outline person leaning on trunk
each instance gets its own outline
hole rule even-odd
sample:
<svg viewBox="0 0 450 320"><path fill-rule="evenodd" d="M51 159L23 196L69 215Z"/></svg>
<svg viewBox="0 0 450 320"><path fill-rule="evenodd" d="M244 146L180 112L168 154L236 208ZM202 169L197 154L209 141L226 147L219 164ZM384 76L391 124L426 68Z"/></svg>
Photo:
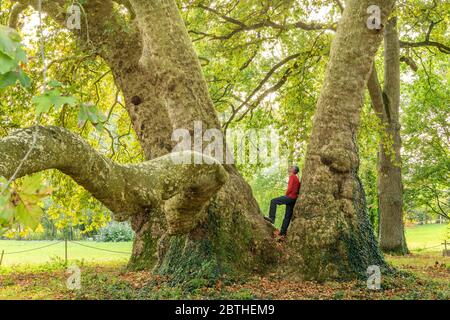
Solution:
<svg viewBox="0 0 450 320"><path fill-rule="evenodd" d="M278 197L271 200L269 213L269 217L263 217L268 221L274 224L276 216L276 210L278 205L284 205L286 206L284 219L280 231L280 236L285 236L292 217L293 212L295 204L297 200L301 184L297 175L299 172L299 166L293 166L288 169L289 174L289 178L288 187L284 196Z"/></svg>

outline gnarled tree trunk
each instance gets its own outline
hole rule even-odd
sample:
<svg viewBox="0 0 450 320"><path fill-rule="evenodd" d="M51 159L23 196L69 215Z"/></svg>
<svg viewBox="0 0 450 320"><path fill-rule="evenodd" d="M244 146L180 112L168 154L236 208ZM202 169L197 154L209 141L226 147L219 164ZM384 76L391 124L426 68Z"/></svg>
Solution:
<svg viewBox="0 0 450 320"><path fill-rule="evenodd" d="M232 165L224 165L230 179L213 199L209 207L199 215L203 218L194 228L185 230L178 235L166 234L159 239L159 257L156 269L159 273L173 275L181 280L187 277L216 277L224 273L230 274L243 272L262 271L276 261L277 254L272 237L273 228L263 220L250 188ZM194 121L202 121L203 130L221 128L205 82L199 61L178 10L175 1L131 1L136 12L138 24L143 36L143 48L139 66L152 75L150 85L166 109L173 129L188 129L194 137Z"/></svg>
<svg viewBox="0 0 450 320"><path fill-rule="evenodd" d="M358 128L364 90L370 74L374 57L382 38L382 30L369 30L366 23L369 17L367 10L370 5L377 5L381 11L381 26L385 24L394 4L392 0L369 1L365 0L348 0L333 42L325 80L317 106L312 133L306 157L301 194L297 203L288 238L291 251L289 264L292 272L298 272L306 278L322 279L329 278L342 278L365 274L369 265L386 266L380 253L372 228L368 220L364 192L358 176L359 161L356 136Z"/></svg>
<svg viewBox="0 0 450 320"><path fill-rule="evenodd" d="M160 157L170 153L173 147L172 132L177 129L186 129L193 133L194 121L200 121L204 129L221 129L197 56L174 0L148 1L144 0L116 1L127 6L133 20L127 25L113 7L113 1L92 0L84 4L91 42L86 42L86 34L82 33L79 39L88 51L93 46L111 68L118 86L124 94L126 106L134 128L147 160L160 161ZM197 201L188 201L194 196L182 192L155 205L141 206L141 210L129 215L136 235L129 266L134 269L152 269L158 273L172 276L176 281L194 278L216 278L223 274L262 272L275 263L279 255L273 237L273 226L264 221L250 188L233 165L223 165L228 177L223 187L213 197L207 191L204 196L195 191L194 195L201 198L200 202L208 205L198 205ZM65 0L43 1L43 10L63 25ZM181 169L176 165L167 171L167 177ZM86 30L85 20L82 18L82 29ZM31 4L36 8L35 0Z"/></svg>

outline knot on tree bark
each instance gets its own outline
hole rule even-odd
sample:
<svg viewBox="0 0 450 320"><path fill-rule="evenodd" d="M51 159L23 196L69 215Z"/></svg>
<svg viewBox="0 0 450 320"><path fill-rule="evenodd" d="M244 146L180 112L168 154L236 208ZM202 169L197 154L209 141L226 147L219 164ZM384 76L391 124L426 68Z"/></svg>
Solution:
<svg viewBox="0 0 450 320"><path fill-rule="evenodd" d="M190 151L182 151L184 152L173 153L162 158L171 158L174 163L180 163L179 159L184 159L189 158L192 160L197 157L203 157L204 164L190 164L174 165L170 173L171 179L165 182L168 189L176 192L170 192L166 195L171 197L164 200L164 210L168 228L166 232L170 235L186 234L193 230L200 223L206 219L206 208L211 199L228 180L228 174L221 164L215 159Z"/></svg>
<svg viewBox="0 0 450 320"><path fill-rule="evenodd" d="M351 151L344 148L339 148L327 146L323 146L320 151L321 162L325 165L334 173L349 173L352 169L352 168L356 167L358 163L358 159Z"/></svg>

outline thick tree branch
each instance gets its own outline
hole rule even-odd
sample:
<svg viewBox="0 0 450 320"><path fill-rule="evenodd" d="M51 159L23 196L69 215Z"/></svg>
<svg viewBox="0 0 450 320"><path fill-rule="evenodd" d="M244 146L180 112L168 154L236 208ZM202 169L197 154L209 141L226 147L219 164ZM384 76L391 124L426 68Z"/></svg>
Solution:
<svg viewBox="0 0 450 320"><path fill-rule="evenodd" d="M371 104L376 114L383 123L388 122L388 119L384 104L383 94L379 80L376 68L375 63L373 65L371 74L369 78L367 86L371 99Z"/></svg>
<svg viewBox="0 0 450 320"><path fill-rule="evenodd" d="M116 163L95 151L90 145L79 136L61 127L38 127L37 141L30 155L23 165L16 178L49 169L56 169L71 177L113 212L118 220L124 220L133 215L164 207L171 233L183 233L194 228L199 221L199 213L209 200L221 187L226 182L227 173L219 163L211 159L212 164L208 165L181 164L177 166L174 161L179 157L192 156L192 152L172 154L150 161L135 165L121 165ZM35 127L16 131L12 134L0 140L0 175L10 179L18 164L31 147Z"/></svg>
<svg viewBox="0 0 450 320"><path fill-rule="evenodd" d="M221 13L217 10L213 8L206 6L202 4L198 4L196 7L212 13L216 15L225 21L232 24L237 26L232 31L227 34L223 35L215 35L197 31L189 31L196 34L200 34L206 37L209 37L213 39L222 40L230 39L235 35L241 32L251 31L258 30L264 28L270 28L278 30L285 31L293 29L300 29L308 31L321 30L327 30L336 31L336 24L317 23L313 22L309 23L301 21L298 21L293 23L281 24L274 22L269 19L264 19L266 20L260 22L249 24L234 18Z"/></svg>
<svg viewBox="0 0 450 320"><path fill-rule="evenodd" d="M450 54L450 47L444 44L435 41L431 41L430 39L432 31L435 26L443 20L435 22L431 22L427 32L425 36L425 40L420 42L412 42L400 41L400 47L403 48L407 48L428 47L435 47L439 49L442 53Z"/></svg>
<svg viewBox="0 0 450 320"><path fill-rule="evenodd" d="M130 43L134 45L139 53L140 37L138 30L132 27L126 30L132 30L132 32L126 31L123 25L123 21L114 10L112 0L91 0L85 2L81 7L81 32L76 32L78 39L89 49L92 45L91 41L95 43L97 52L109 62L108 58L116 53L116 51L129 45L120 43L119 39L129 39ZM66 8L69 3L65 0L42 0L42 11L63 27L66 27L66 17L67 19ZM17 15L27 7L30 6L39 11L39 0L20 0L16 5L20 5L12 12L9 25L16 26L17 22ZM130 12L130 14L133 18L134 12L128 0L117 0L116 2L125 6Z"/></svg>
<svg viewBox="0 0 450 320"><path fill-rule="evenodd" d="M46 0L42 0L42 10L53 18L58 22L61 23L65 21L65 15L60 13L64 12L63 7L64 9L65 0L51 0L53 1ZM17 23L18 15L23 11L29 6L32 6L37 11L39 7L39 0L17 0L15 5L14 5L10 14L10 18L9 23L10 27L15 28L17 27Z"/></svg>
<svg viewBox="0 0 450 320"><path fill-rule="evenodd" d="M339 8L342 13L344 11L344 7L343 3L339 0L334 0L334 1Z"/></svg>
<svg viewBox="0 0 450 320"><path fill-rule="evenodd" d="M21 0L14 4L11 10L9 18L8 25L11 28L16 29L17 27L19 16L28 6L29 2L29 0Z"/></svg>
<svg viewBox="0 0 450 320"><path fill-rule="evenodd" d="M400 61L405 63L410 67L412 71L417 72L418 68L416 63L415 62L411 57L407 56L401 56L400 59Z"/></svg>
<svg viewBox="0 0 450 320"><path fill-rule="evenodd" d="M450 47L443 44L435 41L431 41L427 40L427 41L416 42L412 42L400 41L400 47L403 48L408 48L427 47L434 47L438 48L440 52L447 54L450 54Z"/></svg>

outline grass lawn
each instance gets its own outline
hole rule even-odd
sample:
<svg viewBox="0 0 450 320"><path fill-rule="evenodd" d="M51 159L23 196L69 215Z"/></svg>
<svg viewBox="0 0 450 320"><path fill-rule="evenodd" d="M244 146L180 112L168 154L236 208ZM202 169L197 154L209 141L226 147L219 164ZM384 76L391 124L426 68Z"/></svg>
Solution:
<svg viewBox="0 0 450 320"><path fill-rule="evenodd" d="M2 266L8 266L20 264L40 264L57 260L65 260L65 246L64 242L59 243L56 241L28 241L0 240L0 256L3 249L5 252L3 259ZM68 242L68 260L84 260L87 262L92 262L121 261L126 262L131 255L125 252L131 252L132 242L107 243L88 241L76 241L79 243L90 246L103 249L126 253L116 253L98 250L82 246L75 243ZM7 253L34 249L44 246L49 246L41 249L14 254Z"/></svg>
<svg viewBox="0 0 450 320"><path fill-rule="evenodd" d="M445 224L431 224L429 225L419 225L406 228L406 237L407 243L409 250L416 251L442 251L443 247L444 246L436 247L442 244L444 240L448 241L450 247L450 240L448 236L448 230L449 226ZM431 247L435 247L436 248L426 249Z"/></svg>
<svg viewBox="0 0 450 320"><path fill-rule="evenodd" d="M387 261L398 269L407 272L394 275L382 275L382 289L378 291L367 290L365 280L356 280L348 282L332 282L320 283L308 281L295 281L281 277L275 273L263 277L253 276L237 281L224 278L212 283L202 279L194 279L184 284L172 285L167 278L154 275L147 271L136 272L125 269L129 255L96 250L69 242L69 260L75 261L82 271L81 291L68 291L66 284L68 276L64 262L64 243L45 241L0 241L0 251L11 252L32 249L51 244L56 244L39 250L4 256L3 263L0 269L0 300L7 299L155 299L396 299L450 299L450 257L443 257L441 253L442 248L422 249L440 244L445 237L447 225L426 225L407 228L406 235L411 254L406 256L386 256ZM131 243L105 243L82 241L81 244L109 250L131 252Z"/></svg>
<svg viewBox="0 0 450 320"><path fill-rule="evenodd" d="M0 255L2 250L6 251L1 265L8 266L20 264L40 264L65 258L64 242L58 243L55 241L26 241L0 240ZM409 249L413 252L441 252L444 247L435 247L442 243L447 233L448 226L444 224L433 224L431 225L415 226L406 228L406 236ZM68 245L68 260L83 260L87 262L105 262L109 261L126 262L131 254L117 253L93 249L69 242ZM132 242L111 243L107 243L87 241L77 241L81 244L107 250L122 252L131 252L132 246ZM42 249L13 254L8 253L35 249L44 246L49 246Z"/></svg>
<svg viewBox="0 0 450 320"><path fill-rule="evenodd" d="M409 273L395 276L382 276L382 289L378 291L367 290L366 281L358 280L347 282L337 282L333 281L322 283L286 279L275 274L264 276L253 276L237 281L233 281L225 278L211 284L202 279L197 279L178 285L171 284L166 278L154 275L147 271L134 272L126 270L126 263L114 261L96 264L92 263L77 263L81 270L81 291L67 290L66 283L68 276L65 265L59 262L36 265L7 266L0 268L0 300L15 299L23 300L42 299L70 300L75 299L192 299L235 299L240 300L263 299L328 299L389 299L396 300L435 299L450 300L450 258L444 257L438 252L422 252L402 257L387 257L388 261L399 269Z"/></svg>

